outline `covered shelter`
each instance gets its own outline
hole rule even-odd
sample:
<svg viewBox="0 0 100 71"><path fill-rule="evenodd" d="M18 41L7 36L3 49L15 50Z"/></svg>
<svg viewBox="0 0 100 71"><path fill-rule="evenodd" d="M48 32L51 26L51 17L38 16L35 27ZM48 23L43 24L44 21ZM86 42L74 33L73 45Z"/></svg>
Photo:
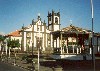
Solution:
<svg viewBox="0 0 100 71"><path fill-rule="evenodd" d="M78 54L82 52L85 48L89 49L91 46L91 31L89 30L84 29L77 27L76 27L72 25L68 26L70 27L61 28L63 29L57 31L51 32L52 36L52 40L53 38L52 42L53 48L55 53L56 52L63 54L67 54L71 53L74 54Z"/></svg>

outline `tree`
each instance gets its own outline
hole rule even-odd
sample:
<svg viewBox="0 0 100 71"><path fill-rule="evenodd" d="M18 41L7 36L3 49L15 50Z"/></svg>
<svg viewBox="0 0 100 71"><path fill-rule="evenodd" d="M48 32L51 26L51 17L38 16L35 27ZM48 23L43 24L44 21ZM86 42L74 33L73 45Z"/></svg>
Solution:
<svg viewBox="0 0 100 71"><path fill-rule="evenodd" d="M12 47L12 43L11 39L8 39L7 41L7 45L8 47Z"/></svg>
<svg viewBox="0 0 100 71"><path fill-rule="evenodd" d="M0 42L3 42L5 38L4 36L0 35Z"/></svg>
<svg viewBox="0 0 100 71"><path fill-rule="evenodd" d="M7 41L7 44L8 48L15 48L17 47L18 48L17 52L19 50L20 44L18 38L17 40L13 39L11 41L10 37ZM13 50L14 49L12 49L12 50ZM15 50L14 51L15 53Z"/></svg>
<svg viewBox="0 0 100 71"><path fill-rule="evenodd" d="M15 42L15 46L18 47L20 47L20 44L18 39L13 42Z"/></svg>
<svg viewBox="0 0 100 71"><path fill-rule="evenodd" d="M0 41L1 47L1 51L3 51L4 43L5 37L2 35L0 35Z"/></svg>
<svg viewBox="0 0 100 71"><path fill-rule="evenodd" d="M19 47L20 47L20 45L19 40L11 39L13 40L9 39L7 41L8 45L7 46L12 48Z"/></svg>

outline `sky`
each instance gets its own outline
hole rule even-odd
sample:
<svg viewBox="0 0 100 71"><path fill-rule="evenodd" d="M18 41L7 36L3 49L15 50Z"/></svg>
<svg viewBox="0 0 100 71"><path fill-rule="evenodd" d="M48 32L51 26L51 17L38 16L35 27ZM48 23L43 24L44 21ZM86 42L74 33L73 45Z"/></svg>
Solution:
<svg viewBox="0 0 100 71"><path fill-rule="evenodd" d="M90 0L0 0L0 33L7 34L16 30L20 29L23 25L24 23L24 26L27 26L31 24L32 23L32 19L34 19L36 22L38 14L40 13L40 14L42 21L46 20L46 24L48 24L47 19L48 11L51 12L52 12L53 9L55 12L59 12L60 10L60 16L61 14L60 20L61 28L69 26L71 24L78 27L82 27L81 28L90 30L92 29L91 14L91 5ZM100 29L100 0L93 0L94 12L94 32L100 32L99 27Z"/></svg>

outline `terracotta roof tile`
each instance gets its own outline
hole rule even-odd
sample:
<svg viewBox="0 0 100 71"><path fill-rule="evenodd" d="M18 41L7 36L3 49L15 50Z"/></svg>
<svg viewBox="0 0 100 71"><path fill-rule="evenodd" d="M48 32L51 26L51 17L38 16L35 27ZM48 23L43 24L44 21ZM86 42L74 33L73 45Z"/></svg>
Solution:
<svg viewBox="0 0 100 71"><path fill-rule="evenodd" d="M17 37L21 36L19 32L20 32L20 30L16 30L16 31L10 33L5 36L13 36Z"/></svg>

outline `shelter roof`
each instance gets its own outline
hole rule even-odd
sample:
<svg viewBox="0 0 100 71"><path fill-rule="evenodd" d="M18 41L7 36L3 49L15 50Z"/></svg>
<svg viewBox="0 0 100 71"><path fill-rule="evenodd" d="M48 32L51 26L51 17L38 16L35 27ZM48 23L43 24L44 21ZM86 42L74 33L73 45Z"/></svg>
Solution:
<svg viewBox="0 0 100 71"><path fill-rule="evenodd" d="M100 37L100 33L94 33L94 36L99 37Z"/></svg>
<svg viewBox="0 0 100 71"><path fill-rule="evenodd" d="M61 31L70 32L72 32L75 33L73 32L78 33L90 33L92 31L85 29L83 29L79 27L73 26L72 24L69 26L61 29Z"/></svg>

